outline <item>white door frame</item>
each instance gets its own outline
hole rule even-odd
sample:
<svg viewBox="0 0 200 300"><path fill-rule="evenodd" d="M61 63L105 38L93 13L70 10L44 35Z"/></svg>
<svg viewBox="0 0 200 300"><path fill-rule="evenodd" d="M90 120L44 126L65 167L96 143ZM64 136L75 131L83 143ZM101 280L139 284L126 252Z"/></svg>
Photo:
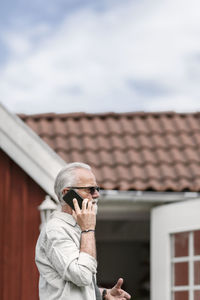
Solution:
<svg viewBox="0 0 200 300"><path fill-rule="evenodd" d="M171 251L170 238L170 234L175 233L187 231L191 231L200 229L200 199L193 200L189 200L177 203L169 204L157 207L152 209L151 216L151 300L171 300L171 264L170 259Z"/></svg>

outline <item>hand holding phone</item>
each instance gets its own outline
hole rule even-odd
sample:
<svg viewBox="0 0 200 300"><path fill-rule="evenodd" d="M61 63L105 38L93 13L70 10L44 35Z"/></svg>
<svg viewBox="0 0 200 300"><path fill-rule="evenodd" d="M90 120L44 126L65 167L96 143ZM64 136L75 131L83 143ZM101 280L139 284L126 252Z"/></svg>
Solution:
<svg viewBox="0 0 200 300"><path fill-rule="evenodd" d="M91 200L88 204L88 199L84 199L87 200L83 202L83 198L76 192L72 189L71 188L63 197L63 199L73 210L72 214L73 216L76 220L82 231L87 230L94 230L96 225L96 216L95 207L92 203L92 201ZM74 198L77 199L77 200L79 207L77 206L75 210L74 206L73 201ZM84 212L82 210L83 208Z"/></svg>

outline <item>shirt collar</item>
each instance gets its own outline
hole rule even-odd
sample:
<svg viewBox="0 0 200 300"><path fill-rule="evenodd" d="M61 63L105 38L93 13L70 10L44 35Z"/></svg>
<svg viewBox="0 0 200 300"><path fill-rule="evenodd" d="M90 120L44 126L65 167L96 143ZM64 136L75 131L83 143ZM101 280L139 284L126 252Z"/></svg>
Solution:
<svg viewBox="0 0 200 300"><path fill-rule="evenodd" d="M73 226L75 226L77 224L75 218L74 220L73 216L67 213L59 211L55 211L52 215L53 218L55 218L55 217L60 219Z"/></svg>

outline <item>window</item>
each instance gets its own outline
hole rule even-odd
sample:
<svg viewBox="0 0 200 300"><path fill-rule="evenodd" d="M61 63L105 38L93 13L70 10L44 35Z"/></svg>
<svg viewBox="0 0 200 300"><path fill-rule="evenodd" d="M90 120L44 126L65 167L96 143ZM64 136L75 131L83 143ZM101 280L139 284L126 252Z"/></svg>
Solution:
<svg viewBox="0 0 200 300"><path fill-rule="evenodd" d="M171 256L172 284L171 288L172 296L172 300L200 300L200 230L196 230L196 231L176 233L171 235Z"/></svg>

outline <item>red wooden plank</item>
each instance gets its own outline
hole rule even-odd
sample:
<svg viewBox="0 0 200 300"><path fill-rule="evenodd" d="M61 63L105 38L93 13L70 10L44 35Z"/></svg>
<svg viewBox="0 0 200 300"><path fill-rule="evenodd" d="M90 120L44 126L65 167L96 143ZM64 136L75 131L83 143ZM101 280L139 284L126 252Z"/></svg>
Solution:
<svg viewBox="0 0 200 300"><path fill-rule="evenodd" d="M22 280L24 284L22 288L23 300L30 299L38 299L38 277L39 279L38 271L35 264L35 245L39 234L40 216L38 208L45 196L45 193L29 178L27 178L28 182L27 187L27 191L28 197L24 197L24 215L25 217L24 222L27 226L24 226L24 244L23 249L25 250L23 254L23 273L22 271L23 276Z"/></svg>
<svg viewBox="0 0 200 300"><path fill-rule="evenodd" d="M5 293L4 295L5 299L14 299L18 300L21 296L21 269L22 237L22 226L23 228L22 219L22 214L23 214L21 202L22 194L22 185L21 178L23 177L22 170L16 166L12 161L10 171L11 171L10 190L10 197L9 201L10 203L7 215L9 227L9 231L7 235L7 249L6 247L7 264L5 276L6 281L4 282L9 282L9 285L6 285Z"/></svg>
<svg viewBox="0 0 200 300"><path fill-rule="evenodd" d="M0 151L0 180L1 184L0 195L0 241L1 245L0 250L1 269L0 276L0 299L3 300L13 299L18 300L38 300L38 272L35 263L35 246L39 233L40 217L38 207L45 197L45 192L16 164L2 151Z"/></svg>
<svg viewBox="0 0 200 300"><path fill-rule="evenodd" d="M1 267L0 278L0 299L3 299L4 287L4 281L5 283L4 276L4 262L5 242L6 238L5 234L6 218L6 201L9 197L9 159L2 150L1 152L0 150L0 180L1 184L0 191L0 246L0 263Z"/></svg>

